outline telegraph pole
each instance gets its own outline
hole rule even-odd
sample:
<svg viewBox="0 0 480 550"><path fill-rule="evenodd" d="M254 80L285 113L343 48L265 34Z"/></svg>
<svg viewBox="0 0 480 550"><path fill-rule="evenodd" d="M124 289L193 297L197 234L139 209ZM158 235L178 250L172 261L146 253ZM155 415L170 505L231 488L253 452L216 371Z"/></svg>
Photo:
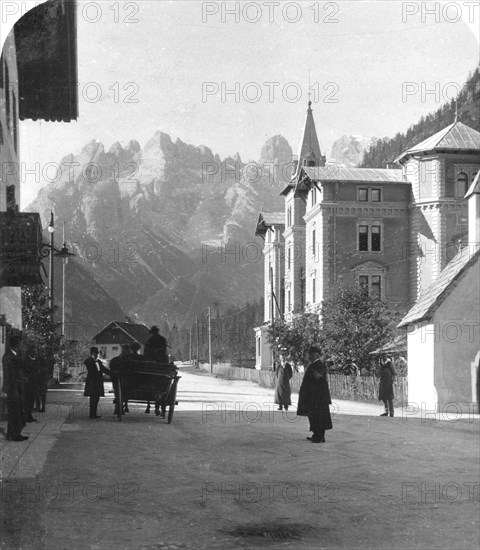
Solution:
<svg viewBox="0 0 480 550"><path fill-rule="evenodd" d="M196 360L197 364L196 366L198 369L199 365L199 333L198 316L195 316L196 332Z"/></svg>
<svg viewBox="0 0 480 550"><path fill-rule="evenodd" d="M191 365L192 361L192 330L190 326L189 337L189 362Z"/></svg>
<svg viewBox="0 0 480 550"><path fill-rule="evenodd" d="M212 357L211 334L211 309L209 305L207 314L208 318L208 335L209 353L210 373L212 373L213 372Z"/></svg>

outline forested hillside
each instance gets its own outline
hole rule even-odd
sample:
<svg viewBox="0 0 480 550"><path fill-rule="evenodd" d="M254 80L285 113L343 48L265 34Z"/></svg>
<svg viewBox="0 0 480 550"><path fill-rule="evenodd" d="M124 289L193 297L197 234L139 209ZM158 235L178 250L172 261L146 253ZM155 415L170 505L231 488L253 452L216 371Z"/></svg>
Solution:
<svg viewBox="0 0 480 550"><path fill-rule="evenodd" d="M455 101L446 103L436 111L420 119L418 123L411 126L405 134L398 133L392 138L381 139L365 153L360 167L371 168L385 168L386 164L391 162L404 151L434 134L453 122L455 117ZM478 67L473 74L467 80L458 97L458 120L480 132L480 73Z"/></svg>

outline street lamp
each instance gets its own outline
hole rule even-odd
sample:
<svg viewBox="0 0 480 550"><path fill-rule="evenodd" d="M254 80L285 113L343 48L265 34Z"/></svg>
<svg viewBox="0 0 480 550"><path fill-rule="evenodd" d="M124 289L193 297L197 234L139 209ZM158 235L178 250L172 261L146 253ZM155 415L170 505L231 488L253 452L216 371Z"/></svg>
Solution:
<svg viewBox="0 0 480 550"><path fill-rule="evenodd" d="M70 252L66 244L65 239L65 222L63 222L63 246L60 251L55 253L54 255L62 258L62 314L61 337L65 336L65 307L66 285L66 266L70 257L74 257L76 255Z"/></svg>

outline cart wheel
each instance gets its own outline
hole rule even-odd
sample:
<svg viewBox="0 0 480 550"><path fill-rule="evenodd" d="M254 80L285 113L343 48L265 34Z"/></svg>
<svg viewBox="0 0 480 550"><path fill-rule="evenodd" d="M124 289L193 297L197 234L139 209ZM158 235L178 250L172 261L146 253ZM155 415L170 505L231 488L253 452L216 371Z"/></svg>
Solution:
<svg viewBox="0 0 480 550"><path fill-rule="evenodd" d="M167 417L168 424L170 424L173 417L173 414L176 403L177 405L176 398L177 385L175 381L174 387L172 389L172 394L170 397L170 404L168 414L168 419Z"/></svg>
<svg viewBox="0 0 480 550"><path fill-rule="evenodd" d="M117 383L117 414L119 421L122 421L123 407L123 401L122 396L120 378Z"/></svg>

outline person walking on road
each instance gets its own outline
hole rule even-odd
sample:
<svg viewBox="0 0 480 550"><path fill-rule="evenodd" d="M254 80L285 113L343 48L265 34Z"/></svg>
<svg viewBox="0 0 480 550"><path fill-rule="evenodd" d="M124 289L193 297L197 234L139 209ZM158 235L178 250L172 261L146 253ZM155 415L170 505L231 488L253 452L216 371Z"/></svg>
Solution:
<svg viewBox="0 0 480 550"><path fill-rule="evenodd" d="M99 351L97 347L90 347L90 355L84 362L87 369L87 374L85 386L84 395L90 398L90 404L89 419L98 419L102 417L97 414L97 408L100 397L104 397L103 373L110 374L110 372L98 358Z"/></svg>
<svg viewBox="0 0 480 550"><path fill-rule="evenodd" d="M386 354L381 356L380 362L380 366L378 371L378 375L380 379L379 388L379 400L383 401L385 409L385 412L379 416L388 416L393 417L394 415L393 401L394 397L393 384L396 374L392 361Z"/></svg>
<svg viewBox="0 0 480 550"><path fill-rule="evenodd" d="M325 431L333 428L329 407L331 401L327 377L327 368L325 363L321 359L321 352L318 347L312 346L309 351L308 356L309 365L307 367L299 392L299 400L298 404L297 415L302 416L307 416L310 423L310 431L313 432L311 437L306 438L313 443L321 443L325 442Z"/></svg>
<svg viewBox="0 0 480 550"><path fill-rule="evenodd" d="M283 407L288 412L288 408L291 404L291 395L290 380L293 375L292 368L290 364L286 362L284 356L280 354L276 372L277 382L275 392L274 403L279 405L277 410L282 410Z"/></svg>
<svg viewBox="0 0 480 550"><path fill-rule="evenodd" d="M9 339L9 344L5 353L2 359L3 373L3 391L7 396L7 428L6 439L10 441L14 441L18 442L27 440L29 436L23 436L21 432L26 423L25 413L26 407L23 367L21 357L21 348L22 338L20 334L12 334Z"/></svg>

